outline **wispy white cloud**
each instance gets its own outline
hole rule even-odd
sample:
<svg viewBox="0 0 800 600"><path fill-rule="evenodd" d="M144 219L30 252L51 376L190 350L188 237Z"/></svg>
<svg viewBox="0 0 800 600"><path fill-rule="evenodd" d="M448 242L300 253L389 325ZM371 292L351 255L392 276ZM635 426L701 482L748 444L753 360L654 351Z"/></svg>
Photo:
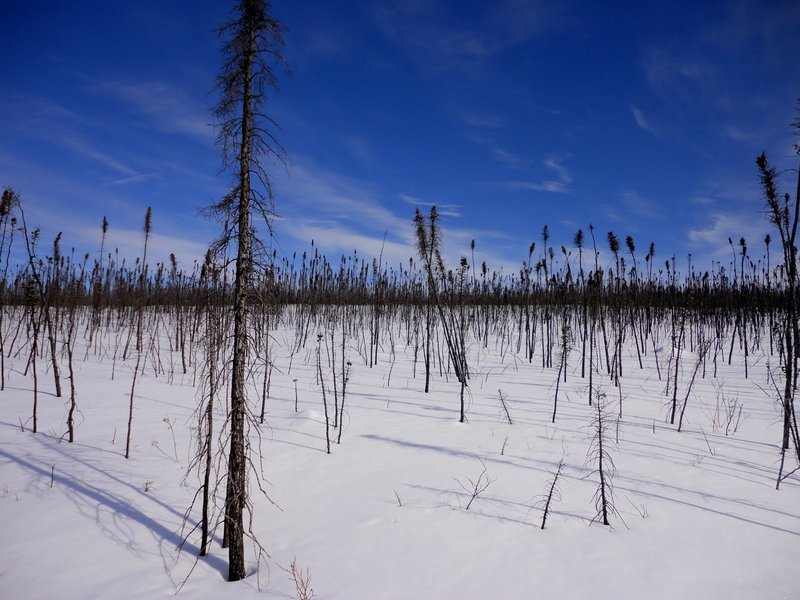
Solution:
<svg viewBox="0 0 800 600"><path fill-rule="evenodd" d="M302 157L296 157L291 169L286 178L276 178L275 183L277 193L289 202L277 211L290 220L311 213L318 219L322 217L333 219L337 221L356 221L364 227L376 231L400 231L411 223L411 216L406 219L399 217L379 202L376 191L367 183L340 175L319 167L311 161Z"/></svg>
<svg viewBox="0 0 800 600"><path fill-rule="evenodd" d="M460 206L456 204L447 204L428 201L417 198L404 194L399 194L400 199L409 204L415 206L424 206L429 207L436 206L439 213L441 216L461 217Z"/></svg>
<svg viewBox="0 0 800 600"><path fill-rule="evenodd" d="M88 158L106 167L111 170L128 178L139 177L140 173L109 154L98 149L88 141L75 134L56 134L49 139L67 148L78 155Z"/></svg>
<svg viewBox="0 0 800 600"><path fill-rule="evenodd" d="M572 181L571 175L566 167L564 166L559 158L552 157L544 160L544 166L548 169L555 172L558 175L559 181L566 185L570 184Z"/></svg>
<svg viewBox="0 0 800 600"><path fill-rule="evenodd" d="M631 234L651 232L653 227L659 227L658 223L664 219L666 213L656 200L644 196L634 190L624 189L618 192L612 201L601 204L605 216L623 227L626 234Z"/></svg>
<svg viewBox="0 0 800 600"><path fill-rule="evenodd" d="M560 158L551 156L542 163L546 170L553 172L556 175L556 179L549 179L539 182L535 182L520 180L505 181L504 186L513 190L525 190L542 191L552 193L565 193L569 191L569 186L572 182L572 177L570 172L564 165Z"/></svg>
<svg viewBox="0 0 800 600"><path fill-rule="evenodd" d="M109 185L116 186L129 185L127 184L139 183L156 178L156 175L153 173L146 173L134 175L120 179L117 179L109 182Z"/></svg>
<svg viewBox="0 0 800 600"><path fill-rule="evenodd" d="M631 110L634 119L638 127L646 132L655 133L654 127L649 123L642 110L632 105Z"/></svg>
<svg viewBox="0 0 800 600"><path fill-rule="evenodd" d="M162 132L184 134L208 142L214 140L214 133L207 107L201 105L185 91L173 84L161 81L151 82L130 82L106 81L91 85L90 90L126 103L136 112L151 121L154 128Z"/></svg>
<svg viewBox="0 0 800 600"><path fill-rule="evenodd" d="M645 218L657 220L663 218L664 214L656 201L645 197L633 190L622 190L621 195L621 203L627 213L638 218Z"/></svg>
<svg viewBox="0 0 800 600"><path fill-rule="evenodd" d="M0 106L5 111L13 114L24 115L26 120L32 123L52 123L57 121L86 122L86 117L68 108L61 103L52 99L24 94L7 92L0 95Z"/></svg>
<svg viewBox="0 0 800 600"><path fill-rule="evenodd" d="M41 253L48 254L53 239L60 231L62 252L66 254L74 250L79 259L87 252L92 260L97 258L102 234L101 225L105 215L110 223L104 249L130 265L143 253L144 236L142 227L146 208L133 205L117 198L113 192L106 194L86 189L72 189L63 197L40 190L22 189L21 194L23 207L28 228L41 230ZM193 260L202 260L212 236L204 224L185 217L178 226L155 205L153 215L153 229L148 245L148 262L153 265L157 262L167 262L170 254L174 253L182 269L191 269ZM88 217L87 210L94 210ZM80 198L75 202L71 197Z"/></svg>
<svg viewBox="0 0 800 600"><path fill-rule="evenodd" d="M336 221L320 221L310 220L299 220L292 224L292 236L304 244L309 244L313 240L315 245L324 253L332 258L339 254L350 256L354 251L361 257L368 260L381 258L384 263L395 265L408 263L409 258L416 258L416 249L410 241L391 239L387 236L370 234L359 231L353 227Z"/></svg>
<svg viewBox="0 0 800 600"><path fill-rule="evenodd" d="M652 46L645 53L641 65L647 81L653 91L663 99L672 102L679 99L686 100L699 93L704 94L713 88L717 75L715 68L708 62L703 62L695 55L679 56L662 47Z"/></svg>
<svg viewBox="0 0 800 600"><path fill-rule="evenodd" d="M202 262L208 248L208 244L178 236L162 234L154 231L149 238L147 251L149 264L154 265L158 263L168 264L170 254L174 254L182 268L190 270L194 261ZM144 235L142 229L116 229L113 224L109 228L105 244L105 251L117 256L120 261L124 258L128 265L133 264L137 258L142 256L144 247ZM84 227L78 227L65 233L65 241L74 235L82 239L96 239L99 248L100 230Z"/></svg>
<svg viewBox="0 0 800 600"><path fill-rule="evenodd" d="M312 28L308 33L305 39L306 43L302 46L302 50L308 54L318 58L325 58L338 57L347 53L349 49L348 43L340 29L334 28Z"/></svg>
<svg viewBox="0 0 800 600"><path fill-rule="evenodd" d="M747 0L723 5L719 20L710 27L703 29L701 40L716 47L720 47L731 53L737 53L755 43L764 53L767 60L760 66L777 66L783 70L785 66L785 56L796 55L800 45L796 34L800 21L800 5L795 2L777 2L765 3Z"/></svg>
<svg viewBox="0 0 800 600"><path fill-rule="evenodd" d="M92 118L81 115L57 102L46 98L34 98L23 95L12 95L4 96L0 104L12 113L24 115L22 121L18 124L30 138L60 147L79 159L85 159L103 167L112 173L114 178L106 181L107 184L120 185L138 182L152 177L154 173L143 173L128 162L119 157L119 153L108 149L114 143L94 135ZM20 108L24 103L25 109Z"/></svg>
<svg viewBox="0 0 800 600"><path fill-rule="evenodd" d="M506 185L509 189L522 191L526 190L541 191L552 193L563 193L567 191L565 186L562 182L556 181L546 181L541 183L537 183L525 181L507 181Z"/></svg>
<svg viewBox="0 0 800 600"><path fill-rule="evenodd" d="M492 151L493 158L502 164L513 167L517 167L523 165L523 160L514 154L496 146Z"/></svg>
<svg viewBox="0 0 800 600"><path fill-rule="evenodd" d="M656 106L649 108L647 123L654 125L654 112L664 124L660 131L677 137L696 138L703 134L757 145L761 147L773 145L779 132L786 131L787 118L800 78L800 70L787 68L786 57L800 55L800 39L796 33L800 24L800 5L796 2L757 2L753 0L744 0L721 4L709 18L678 33L669 40L656 38L642 53L640 65L644 80L668 109L659 111ZM782 101L788 109L784 113L774 110Z"/></svg>
<svg viewBox="0 0 800 600"><path fill-rule="evenodd" d="M427 69L464 71L484 64L493 57L509 48L524 44L544 33L562 25L561 9L556 5L538 0L499 0L490 4L480 6L481 15L473 21L481 25L469 26L463 18L455 18L455 9L446 3L434 2L395 2L385 1L377 3L373 11L373 17L379 29L392 41L409 52Z"/></svg>
<svg viewBox="0 0 800 600"><path fill-rule="evenodd" d="M292 235L307 245L313 240L315 247L335 261L338 255L351 256L354 252L363 259L371 261L380 258L384 265L396 266L400 265L407 266L410 260L419 263L417 249L411 236L404 240L393 240L383 235L373 235L358 230L349 224L326 220L306 220L296 224ZM485 262L490 270L512 272L518 268L518 264L513 260L497 252L497 240L505 237L501 232L473 231L448 227L443 227L441 231L444 245L443 250L446 266L454 269L459 263L462 256L467 257L471 268L472 264L471 241L477 240L475 254L475 269L479 272L481 264Z"/></svg>
<svg viewBox="0 0 800 600"><path fill-rule="evenodd" d="M278 207L282 217L275 224L279 243L284 253L308 246L313 238L316 247L329 256L341 253L348 255L354 251L364 258L377 258L383 248L384 261L392 264L407 263L410 258L417 259L412 211L404 210L401 206L437 206L443 219L440 225L443 233L445 258L449 265L456 265L461 255L471 255L470 248L472 239L477 240L476 264L486 261L492 270L512 265L514 261L502 255L503 244L508 244L508 236L503 232L484 229L454 226L452 220L461 216L461 206L452 203L437 202L403 193L387 194L374 188L372 184L347 177L323 169L307 158L299 157L292 168L289 178L275 181L277 195L282 200Z"/></svg>
<svg viewBox="0 0 800 600"><path fill-rule="evenodd" d="M466 112L461 112L459 115L460 119L469 125L479 128L496 129L503 127L507 123L507 119L498 115L479 114Z"/></svg>
<svg viewBox="0 0 800 600"><path fill-rule="evenodd" d="M689 244L694 256L701 257L707 264L712 260L718 260L726 265L733 257L728 238L734 241L734 247L738 252L738 242L743 236L747 242L749 255L757 260L764 251L763 240L771 228L765 219L761 221L753 219L751 215L718 211L708 214L707 225L689 229L687 236Z"/></svg>
<svg viewBox="0 0 800 600"><path fill-rule="evenodd" d="M360 137L348 137L344 142L345 150L360 164L369 168L375 168L377 163L372 145L368 140Z"/></svg>
<svg viewBox="0 0 800 600"><path fill-rule="evenodd" d="M759 138L758 134L752 131L748 131L736 125L729 124L724 127L724 133L730 138L736 141L743 142L753 142Z"/></svg>

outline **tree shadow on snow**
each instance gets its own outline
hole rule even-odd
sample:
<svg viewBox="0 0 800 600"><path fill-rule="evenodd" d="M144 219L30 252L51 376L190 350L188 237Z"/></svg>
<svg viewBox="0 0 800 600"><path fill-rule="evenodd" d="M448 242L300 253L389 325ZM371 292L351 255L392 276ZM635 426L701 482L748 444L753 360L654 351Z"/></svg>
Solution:
<svg viewBox="0 0 800 600"><path fill-rule="evenodd" d="M182 550L196 556L199 552L199 548L188 541L184 543L179 531L175 531L148 515L127 498L112 493L77 477L60 468L54 477L58 487L67 489L66 495L73 500L81 514L94 519L103 533L113 541L125 547L134 554L141 555L135 541L135 534L128 521L134 521L147 529L158 543L159 551L166 574L177 588L178 583L174 579L169 565L177 563L178 547L182 545ZM79 458L66 454L59 448L50 448L58 451L70 460L81 464L93 470L115 484L129 488L183 520L184 514L144 491ZM51 465L42 463L38 464L0 449L0 458L14 463L47 481L52 477ZM227 577L228 565L219 557L207 556L200 559L219 572L222 577ZM103 507L111 512L111 516L104 516L101 511ZM175 549L173 555L164 546L169 544Z"/></svg>
<svg viewBox="0 0 800 600"><path fill-rule="evenodd" d="M548 471L558 465L556 462L529 459L529 462L534 462L539 464L522 464L510 459L515 458L527 459L510 455L506 455L499 457L493 456L483 453L472 452L454 449L446 447L403 440L372 434L364 434L359 437L409 448L436 452L455 457L482 460L483 462L524 469L543 473L548 475L552 474Z"/></svg>

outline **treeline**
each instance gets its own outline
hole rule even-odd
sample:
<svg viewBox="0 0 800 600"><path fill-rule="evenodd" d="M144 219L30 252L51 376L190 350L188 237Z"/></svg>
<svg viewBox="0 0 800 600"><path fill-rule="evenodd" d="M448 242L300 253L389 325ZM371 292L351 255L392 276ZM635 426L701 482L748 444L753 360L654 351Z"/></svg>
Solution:
<svg viewBox="0 0 800 600"><path fill-rule="evenodd" d="M609 245L615 264L605 269L595 261L594 269L571 263L571 253L562 245L563 262L554 261L553 248L545 243L544 257L533 263L534 243L517 273L490 271L485 262L477 267L464 256L456 269L444 270L433 280L412 257L406 264L388 265L353 254L334 263L316 248L290 259L278 257L276 253L261 257L250 290L253 301L273 304L336 305L418 305L428 303L432 284L444 302L471 305L541 305L564 306L585 304L647 306L664 309L678 307L702 311L749 309L758 312L779 310L787 304L788 291L783 263L770 269L769 258L752 262L743 239L737 260L715 270L679 276L674 258L655 270L653 246L645 257L645 269L639 272L631 237L626 238L634 267L627 268L624 257L619 256L613 233L609 232ZM29 304L39 297L50 306L73 304L97 309L109 307L192 305L230 302L233 291L233 274L220 265L229 264L227 258L208 255L202 264L196 261L190 270L179 268L176 257L171 254L169 263L150 265L137 258L132 264L104 248L109 223L104 219L99 254L79 256L62 252L60 235L45 249L38 230L28 231L23 219L15 216L20 210L18 195L7 188L0 209L0 299L4 305L17 306ZM21 265L10 265L13 245L21 245L28 260ZM580 252L583 234L579 231L575 238Z"/></svg>

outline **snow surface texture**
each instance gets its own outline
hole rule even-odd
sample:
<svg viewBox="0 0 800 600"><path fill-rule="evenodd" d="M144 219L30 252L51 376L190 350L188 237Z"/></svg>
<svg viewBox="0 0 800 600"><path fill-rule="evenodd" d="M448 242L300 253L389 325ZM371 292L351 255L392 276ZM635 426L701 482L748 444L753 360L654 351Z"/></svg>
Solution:
<svg viewBox="0 0 800 600"><path fill-rule="evenodd" d="M594 408L588 405L587 379L580 379L580 350L570 352L566 383L560 382L557 422L551 424L557 367L542 368L540 348L530 364L496 338L469 347L468 423L458 423L459 383L435 370L430 394L423 394L424 370L421 357L412 376L414 349L399 335L384 336L376 367L367 367L362 340L347 339L347 359L352 361L341 444L326 455L322 397L316 371L316 336L291 357L296 332L284 325L272 336L273 369L265 424L260 429L264 485L272 503L255 489L253 530L270 555L256 571L255 552L248 543L248 579L227 583L227 551L219 548L220 526L210 556L196 561L198 534L190 534L180 553L175 549L199 518L199 503L184 530L181 523L200 483L197 469L186 472L197 443L192 437L199 397L194 365L183 375L166 339L160 345L161 373L151 355L136 388L131 459L123 459L133 358L112 360L115 333L107 332L97 355L79 344L76 377L80 415L74 444L64 438L69 386L64 367L65 398L54 397L52 376L40 359L39 432L31 434L32 382L21 357L7 359L6 389L0 395L0 598L158 598L176 595L187 598L296 598L295 585L287 571L295 556L319 599L650 598L757 599L800 598L796 565L800 546L800 482L795 474L775 490L782 420L768 371L777 371L777 360L757 351L749 356L749 379L744 379L743 358L737 342L730 367L726 349L717 351L717 378L712 378L713 346L689 396L683 431L668 423L667 370L671 350L649 351L640 370L634 346L624 350L621 389L614 387L603 364L593 378L605 398L609 454L614 461L612 526L596 521L597 464L586 456L593 441ZM540 529L544 495L562 458L565 463L545 530ZM678 399L683 400L697 357L686 351L679 376ZM260 408L261 373L256 369L251 394L255 412ZM327 399L333 403L332 375L322 346ZM481 478L490 485L471 502L467 491ZM741 406L741 416L727 423L726 409ZM497 392L502 390L513 425L508 423ZM254 426L249 434L256 448L259 434ZM300 410L295 414L295 382Z"/></svg>

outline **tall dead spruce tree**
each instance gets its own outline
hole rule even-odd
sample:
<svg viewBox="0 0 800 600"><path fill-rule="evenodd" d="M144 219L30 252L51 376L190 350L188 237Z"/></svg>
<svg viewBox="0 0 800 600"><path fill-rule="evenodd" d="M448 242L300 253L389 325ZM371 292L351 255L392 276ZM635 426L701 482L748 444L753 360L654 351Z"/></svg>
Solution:
<svg viewBox="0 0 800 600"><path fill-rule="evenodd" d="M463 310L456 311L451 304L449 314L446 315L438 286L438 280L446 280L446 268L441 252L441 234L438 223L438 212L435 206L432 206L427 224L420 210L416 209L414 220L417 249L427 275L428 291L429 296L428 305L432 302L437 308L449 356L457 379L461 385L460 396L460 422L466 422L464 393L468 383L469 373L466 355L465 337L467 328ZM428 355L429 351L426 347L426 393L428 389L430 366ZM463 259L460 281L464 283L466 268L466 259ZM429 323L426 343L430 344L431 331ZM461 309L464 305L459 302ZM430 320L430 311L427 316Z"/></svg>
<svg viewBox="0 0 800 600"><path fill-rule="evenodd" d="M266 127L275 125L273 120L261 112L270 90L277 90L277 80L271 64L286 66L281 52L285 27L270 15L269 0L239 0L234 11L234 19L218 28L225 41L222 51L224 64L217 81L220 98L213 112L219 128L217 142L222 151L224 168L234 170L234 182L231 191L210 210L224 219L226 226L218 243L221 247L235 240L237 245L233 305L234 328L230 402L230 440L224 522L226 539L229 550L229 582L245 578L243 512L250 507L247 479L248 447L245 432L248 407L245 390L246 364L248 353L247 323L248 319L248 298L251 293L254 249L259 243L253 223L253 213L262 218L270 231L273 212L273 198L269 177L261 162L266 158L283 158L283 149Z"/></svg>
<svg viewBox="0 0 800 600"><path fill-rule="evenodd" d="M797 186L794 199L789 193L781 194L777 186L778 170L769 164L766 154L762 153L756 160L770 220L778 232L783 252L784 268L786 283L783 329L784 360L784 387L781 400L783 416L783 432L781 444L781 459L776 488L784 478L785 454L793 441L797 460L800 465L800 440L794 402L797 389L799 350L800 352L800 330L798 304L798 278L796 237L800 215L800 171L798 171ZM800 136L800 116L792 125ZM796 152L800 157L800 144L795 145Z"/></svg>

